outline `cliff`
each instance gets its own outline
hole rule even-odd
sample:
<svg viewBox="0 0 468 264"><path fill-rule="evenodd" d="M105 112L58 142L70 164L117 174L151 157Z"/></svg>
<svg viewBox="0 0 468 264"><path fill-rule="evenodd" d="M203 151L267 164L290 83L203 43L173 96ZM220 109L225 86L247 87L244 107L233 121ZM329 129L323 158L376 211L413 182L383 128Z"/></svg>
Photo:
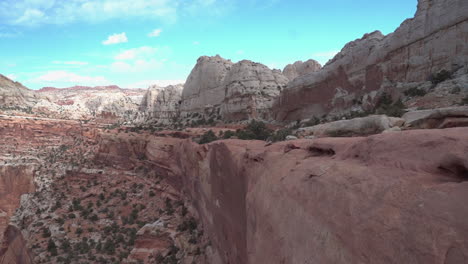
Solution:
<svg viewBox="0 0 468 264"><path fill-rule="evenodd" d="M468 23L468 2L461 0L419 0L417 11L414 18L404 21L395 32L385 36L378 31L365 35L360 39L349 43L330 61L320 71L297 78L289 83L287 88L283 90L274 107L276 119L280 121L288 121L307 118L331 113L336 115L348 112L352 109L357 110L367 110L373 108L379 96L384 92L390 94L395 98L400 97L409 90L414 89L431 94L416 102L409 101L406 106L433 107L441 107L448 106L458 103L460 99L460 93L450 93L450 89L461 90L467 94L468 84L466 80L468 68L468 48L466 44ZM433 78L443 70L455 75L451 84L434 87L430 81L438 82Z"/></svg>

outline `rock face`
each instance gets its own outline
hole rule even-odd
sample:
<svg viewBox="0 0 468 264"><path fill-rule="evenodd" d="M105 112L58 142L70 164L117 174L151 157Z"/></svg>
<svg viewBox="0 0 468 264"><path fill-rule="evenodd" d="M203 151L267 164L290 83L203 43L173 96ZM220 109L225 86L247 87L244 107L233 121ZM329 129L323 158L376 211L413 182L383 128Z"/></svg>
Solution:
<svg viewBox="0 0 468 264"><path fill-rule="evenodd" d="M272 106L274 98L278 96L280 91L287 84L288 80L280 71L270 69L264 65L245 60L234 64L230 61L217 56L213 57L201 57L189 76L182 92L182 103L181 108L182 114L186 116L195 112L206 114L210 117L221 115L220 116L224 121L237 120L241 120L251 118L259 118L268 119L270 115L269 111Z"/></svg>
<svg viewBox="0 0 468 264"><path fill-rule="evenodd" d="M289 64L285 67L283 71L283 75L291 81L296 78L300 76L307 75L307 74L319 71L322 67L318 62L312 59L309 60L304 62L298 61L293 64Z"/></svg>
<svg viewBox="0 0 468 264"><path fill-rule="evenodd" d="M289 141L265 147L265 142L232 140L216 142L208 145L198 145L188 140L145 138L146 144L136 143L132 137L120 136L102 144L102 152L113 157L109 162L119 164L128 156L128 150L147 154L148 160L156 163L159 171L171 179L172 184L182 191L195 207L213 246L208 263L448 263L464 263L468 258L467 225L468 208L464 202L468 197L466 173L468 169L467 159L468 128L453 128L441 130L416 130L383 134L362 138L328 138Z"/></svg>
<svg viewBox="0 0 468 264"><path fill-rule="evenodd" d="M465 75L468 63L468 46L466 42L468 35L468 2L464 0L419 0L418 9L414 18L406 20L394 33L384 36L378 31L365 35L360 39L349 43L320 71L297 78L289 83L287 88L282 93L275 106L276 119L281 121L303 119L330 113L337 114L347 111L354 106L362 109L371 108L379 94L386 91L395 97L412 88L418 88L427 92L431 91L430 75L434 76L444 70L453 73L461 69ZM466 90L457 84L464 83L461 78L450 86L455 89ZM452 101L446 102L447 106L457 103L461 95L451 97ZM442 93L438 96L444 97Z"/></svg>
<svg viewBox="0 0 468 264"><path fill-rule="evenodd" d="M243 120L251 118L271 119L270 111L274 100L289 80L282 75L280 71L276 70L271 70L263 64L256 63L244 60L233 65L224 79L223 86L225 90L225 96L221 108L221 114L223 119L232 120Z"/></svg>
<svg viewBox="0 0 468 264"><path fill-rule="evenodd" d="M171 86L163 87L153 86L149 87L147 92L143 98L143 100L140 106L140 111L146 113L145 123L151 120L154 120L161 124L169 124L179 117L180 113L181 98L183 87L183 85L169 85Z"/></svg>
<svg viewBox="0 0 468 264"><path fill-rule="evenodd" d="M218 55L214 57L209 57L205 56L201 57L197 60L197 63L187 79L182 94L182 100L181 111L186 113L195 112L204 112L206 108L211 108L214 106L221 104L225 96L225 89L223 85L224 79L231 68L233 64L230 60L225 60Z"/></svg>

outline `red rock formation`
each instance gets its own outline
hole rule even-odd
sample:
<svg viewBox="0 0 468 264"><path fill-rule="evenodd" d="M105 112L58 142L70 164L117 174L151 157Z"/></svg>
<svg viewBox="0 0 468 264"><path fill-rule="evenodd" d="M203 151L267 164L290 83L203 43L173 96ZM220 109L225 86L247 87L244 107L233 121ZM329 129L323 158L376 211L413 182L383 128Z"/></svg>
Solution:
<svg viewBox="0 0 468 264"><path fill-rule="evenodd" d="M35 189L33 181L34 173L34 166L29 165L20 165L16 166L12 165L13 166L0 166L0 235L4 232L9 223L9 219L19 205L21 195L27 193L34 192Z"/></svg>
<svg viewBox="0 0 468 264"><path fill-rule="evenodd" d="M339 113L346 110L353 105L353 101L360 101L362 108L369 108L376 103L375 97L377 92L386 90L395 95L404 91L407 84L428 81L431 75L443 70L454 71L468 64L468 48L466 44L468 37L468 2L464 0L419 0L418 9L414 18L404 21L394 33L384 36L378 31L364 35L362 38L349 43L329 62L320 71L297 78L288 84L287 88L283 90L275 105L276 119L280 121L291 121L308 118L313 116L320 117L331 112ZM437 107L452 105L458 102L456 96L449 101ZM431 100L443 103L440 97ZM425 102L433 108L430 102Z"/></svg>
<svg viewBox="0 0 468 264"><path fill-rule="evenodd" d="M26 241L24 240L20 230L13 226L8 226L4 234L4 239L2 244L0 248L0 264L30 264L34 263L33 258L26 245Z"/></svg>
<svg viewBox="0 0 468 264"><path fill-rule="evenodd" d="M188 140L169 140L147 137L145 148L137 147L130 148L141 153L152 153L146 158L173 179L174 184L192 201L216 250L211 257L212 263L452 263L465 263L468 259L468 225L465 220L468 216L468 207L464 202L468 197L467 187L468 175L468 128L455 128L442 130L418 130L379 135L363 138L328 138L284 142L265 147L265 142L231 140L212 143L208 145L198 145ZM104 147L108 155L129 157L129 148L111 147L108 141ZM117 136L112 139L115 145L132 144L129 136Z"/></svg>

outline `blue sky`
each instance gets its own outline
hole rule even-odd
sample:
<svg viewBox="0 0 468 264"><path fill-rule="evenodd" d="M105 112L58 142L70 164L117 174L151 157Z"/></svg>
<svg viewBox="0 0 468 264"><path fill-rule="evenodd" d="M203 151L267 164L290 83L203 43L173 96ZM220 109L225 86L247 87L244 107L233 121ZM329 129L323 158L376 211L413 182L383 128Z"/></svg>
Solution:
<svg viewBox="0 0 468 264"><path fill-rule="evenodd" d="M184 81L200 55L218 55L233 61L247 59L262 63L272 68L282 68L287 64L299 60L315 59L323 64L347 43L369 32L380 30L385 34L391 33L407 18L414 17L418 0L374 1L370 0L93 0L0 0L0 72L33 89L38 89L45 86L66 87L77 85L97 85L116 84L122 87L144 88L153 83L162 85Z"/></svg>

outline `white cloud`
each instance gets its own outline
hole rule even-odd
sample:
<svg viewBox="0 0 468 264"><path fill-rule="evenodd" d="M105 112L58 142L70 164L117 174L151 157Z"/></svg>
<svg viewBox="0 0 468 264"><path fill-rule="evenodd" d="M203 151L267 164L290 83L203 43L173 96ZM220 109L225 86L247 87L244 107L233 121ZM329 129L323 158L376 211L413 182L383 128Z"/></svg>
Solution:
<svg viewBox="0 0 468 264"><path fill-rule="evenodd" d="M115 44L124 43L128 42L128 39L125 32L122 32L124 33L110 35L106 40L101 43L104 45L110 45Z"/></svg>
<svg viewBox="0 0 468 264"><path fill-rule="evenodd" d="M161 87L165 87L171 85L184 84L185 82L185 80L144 80L138 82L132 83L128 85L126 85L126 87L133 88L146 88L152 85L156 85Z"/></svg>
<svg viewBox="0 0 468 264"><path fill-rule="evenodd" d="M13 24L20 24L27 25L29 26L38 24L44 19L45 15L41 10L35 9L26 9L21 16L14 20Z"/></svg>
<svg viewBox="0 0 468 264"><path fill-rule="evenodd" d="M88 62L76 61L54 61L51 63L55 64L72 65L82 66L90 64Z"/></svg>
<svg viewBox="0 0 468 264"><path fill-rule="evenodd" d="M137 73L141 74L151 72L161 68L163 66L164 62L160 60L151 59L149 60L148 60L141 59L129 62L125 62L119 61L112 63L111 67L110 67L113 72L122 73Z"/></svg>
<svg viewBox="0 0 468 264"><path fill-rule="evenodd" d="M154 30L148 34L148 37L159 37L162 32L162 29L156 29Z"/></svg>
<svg viewBox="0 0 468 264"><path fill-rule="evenodd" d="M0 3L0 22L4 22L9 24L22 25L61 24L65 24L79 21L92 22L92 23L114 19L131 18L136 18L159 19L165 22L172 23L177 20L177 10L180 4L183 0L115 0L69 0L65 1L51 0L2 0Z"/></svg>
<svg viewBox="0 0 468 264"><path fill-rule="evenodd" d="M143 46L141 47L135 48L122 51L114 57L115 61L110 66L111 71L121 73L136 73L141 74L146 73L150 73L162 68L162 67L168 60L167 58L172 52L170 48L166 46L158 47Z"/></svg>
<svg viewBox="0 0 468 264"><path fill-rule="evenodd" d="M125 50L121 52L113 58L116 60L133 60L139 58L146 58L151 57L155 55L157 51L157 48L155 48L147 46L142 46L142 47Z"/></svg>
<svg viewBox="0 0 468 264"><path fill-rule="evenodd" d="M239 50L235 53L238 55L243 55L244 53L244 51L243 50Z"/></svg>
<svg viewBox="0 0 468 264"><path fill-rule="evenodd" d="M76 74L71 72L65 71L49 71L33 80L33 82L38 83L52 84L61 83L65 83L75 85L89 85L93 86L111 84L105 77L99 76L84 76Z"/></svg>
<svg viewBox="0 0 468 264"><path fill-rule="evenodd" d="M200 45L200 42L199 41L195 41L194 40L193 45Z"/></svg>
<svg viewBox="0 0 468 264"><path fill-rule="evenodd" d="M84 22L93 23L117 19L129 19L158 20L165 23L173 23L177 22L179 16L184 16L189 15L206 17L207 16L222 16L231 11L236 7L238 1L230 0L65 0L0 0L0 24L4 24L28 26L35 26L47 24L67 24L77 22Z"/></svg>

